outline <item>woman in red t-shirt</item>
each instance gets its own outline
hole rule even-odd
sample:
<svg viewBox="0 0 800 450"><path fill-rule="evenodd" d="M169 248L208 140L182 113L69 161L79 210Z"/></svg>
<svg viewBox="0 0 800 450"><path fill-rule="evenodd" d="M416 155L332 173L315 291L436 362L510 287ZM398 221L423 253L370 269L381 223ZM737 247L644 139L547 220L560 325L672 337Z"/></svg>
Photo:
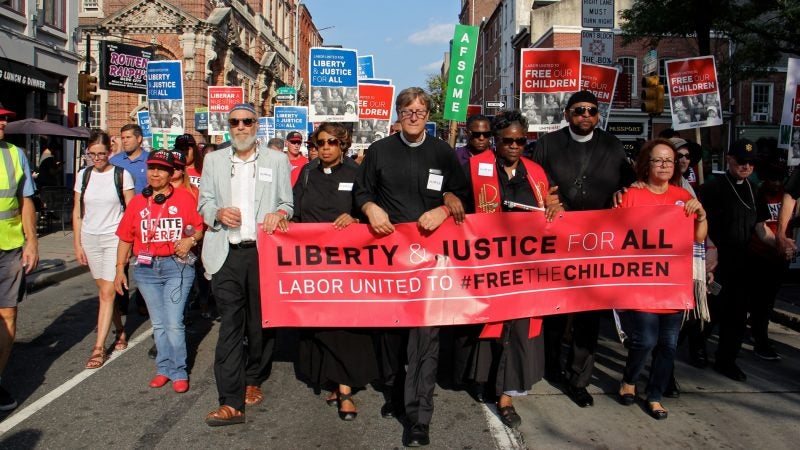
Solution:
<svg viewBox="0 0 800 450"><path fill-rule="evenodd" d="M628 355L619 394L621 403L629 405L635 402L635 385L648 357L652 352L653 356L647 387L648 412L656 419L667 419L668 413L661 403L662 397L672 372L678 337L685 311L681 310L629 310L621 313L625 329L629 337ZM687 216L695 215L694 228L694 242L703 242L707 233L706 213L699 201L686 190L680 187L682 173L675 170L676 154L671 142L665 139L655 139L644 144L635 163L636 178L645 186L629 188L623 196L620 207L630 207L660 205L670 206L677 205L682 207Z"/></svg>
<svg viewBox="0 0 800 450"><path fill-rule="evenodd" d="M150 154L147 163L147 177L149 185L130 202L116 232L120 240L117 252L117 271L114 283L118 293L128 285L124 270L132 250L134 255L133 274L139 291L146 302L152 323L157 351L157 374L150 382L150 388L160 388L172 379L174 391L180 393L188 391L189 383L186 367L187 353L183 319L185 303L195 275L190 251L203 236L203 221L196 208L197 201L187 190L174 188L169 183L174 170L173 155L168 151L159 150Z"/></svg>

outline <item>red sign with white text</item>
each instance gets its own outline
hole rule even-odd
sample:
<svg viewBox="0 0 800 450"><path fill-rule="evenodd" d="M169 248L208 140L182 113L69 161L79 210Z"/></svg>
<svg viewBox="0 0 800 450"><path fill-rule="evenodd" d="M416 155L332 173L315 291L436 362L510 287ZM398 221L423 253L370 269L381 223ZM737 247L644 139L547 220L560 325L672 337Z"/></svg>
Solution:
<svg viewBox="0 0 800 450"><path fill-rule="evenodd" d="M581 89L590 91L597 97L600 117L600 127L605 130L610 113L619 71L614 67L583 63L581 70Z"/></svg>
<svg viewBox="0 0 800 450"><path fill-rule="evenodd" d="M722 124L722 113L714 56L704 56L693 58L666 61L668 93L671 104L671 110L674 130L681 130L720 125Z"/></svg>
<svg viewBox="0 0 800 450"><path fill-rule="evenodd" d="M526 48L522 50L521 75L520 88L522 93L573 92L578 91L581 74L581 49L550 49Z"/></svg>
<svg viewBox="0 0 800 450"><path fill-rule="evenodd" d="M208 86L208 108L209 122L207 131L209 135L223 135L227 130L228 113L236 104L243 103L243 87L239 86Z"/></svg>
<svg viewBox="0 0 800 450"><path fill-rule="evenodd" d="M366 225L352 225L344 231L335 231L330 224L291 224L289 233L259 234L259 255L263 327L405 327L472 324L597 309L684 309L693 307L692 262L692 219L685 216L681 207L659 206L597 211L569 212L549 225L539 213L506 213L469 215L460 227L450 219L434 232L423 236L414 223L396 225L396 231L389 236L375 237Z"/></svg>
<svg viewBox="0 0 800 450"><path fill-rule="evenodd" d="M800 86L798 86L796 90L795 101L794 105L793 118L793 127L800 127Z"/></svg>

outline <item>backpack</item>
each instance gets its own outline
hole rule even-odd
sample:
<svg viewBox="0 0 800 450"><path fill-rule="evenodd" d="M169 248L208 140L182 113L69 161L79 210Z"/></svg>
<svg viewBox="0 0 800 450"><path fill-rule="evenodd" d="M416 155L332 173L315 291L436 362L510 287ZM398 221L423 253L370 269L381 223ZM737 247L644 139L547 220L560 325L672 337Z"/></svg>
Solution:
<svg viewBox="0 0 800 450"><path fill-rule="evenodd" d="M114 165L114 182L118 197L123 210L124 211L126 207L125 199L123 193L123 179L124 169ZM81 191L80 196L80 217L83 218L85 213L84 202L84 197L93 168L91 167L87 167L83 174Z"/></svg>

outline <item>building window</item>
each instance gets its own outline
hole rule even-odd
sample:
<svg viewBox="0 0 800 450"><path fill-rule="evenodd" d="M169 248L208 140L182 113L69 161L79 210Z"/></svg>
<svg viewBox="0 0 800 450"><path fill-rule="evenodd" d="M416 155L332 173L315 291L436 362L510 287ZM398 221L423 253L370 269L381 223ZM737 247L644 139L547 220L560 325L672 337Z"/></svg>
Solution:
<svg viewBox="0 0 800 450"><path fill-rule="evenodd" d="M100 0L83 0L82 3L83 8L83 12L93 12L91 13L98 12L100 9Z"/></svg>
<svg viewBox="0 0 800 450"><path fill-rule="evenodd" d="M622 68L622 74L626 74L630 75L631 83L631 98L638 98L639 95L637 85L638 87L637 66L637 61L635 57L621 57L616 61Z"/></svg>
<svg viewBox="0 0 800 450"><path fill-rule="evenodd" d="M769 121L772 116L772 108L773 84L769 83L752 83L751 106L752 113L755 118L758 114L758 119L752 119L755 121Z"/></svg>
<svg viewBox="0 0 800 450"><path fill-rule="evenodd" d="M0 2L0 6L14 11L21 14L24 14L24 4L23 0L5 0Z"/></svg>
<svg viewBox="0 0 800 450"><path fill-rule="evenodd" d="M65 31L65 4L66 0L43 0L42 7L43 5L43 23L58 30Z"/></svg>
<svg viewBox="0 0 800 450"><path fill-rule="evenodd" d="M101 117L102 117L101 110L101 102L99 96L92 100L89 104L89 128L95 128L99 129L102 128Z"/></svg>

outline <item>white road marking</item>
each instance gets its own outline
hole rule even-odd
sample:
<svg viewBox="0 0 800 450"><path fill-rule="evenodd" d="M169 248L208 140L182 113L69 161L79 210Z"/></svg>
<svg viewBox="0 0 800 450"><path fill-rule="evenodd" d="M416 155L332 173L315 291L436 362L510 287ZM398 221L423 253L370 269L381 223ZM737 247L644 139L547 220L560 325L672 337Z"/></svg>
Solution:
<svg viewBox="0 0 800 450"><path fill-rule="evenodd" d="M143 332L129 342L128 349L121 351L114 351L102 367L95 369L86 369L26 407L15 414L0 422L0 436L45 407L49 404L65 394L84 380L106 367L123 354L143 341L150 338L153 332L151 328Z"/></svg>

